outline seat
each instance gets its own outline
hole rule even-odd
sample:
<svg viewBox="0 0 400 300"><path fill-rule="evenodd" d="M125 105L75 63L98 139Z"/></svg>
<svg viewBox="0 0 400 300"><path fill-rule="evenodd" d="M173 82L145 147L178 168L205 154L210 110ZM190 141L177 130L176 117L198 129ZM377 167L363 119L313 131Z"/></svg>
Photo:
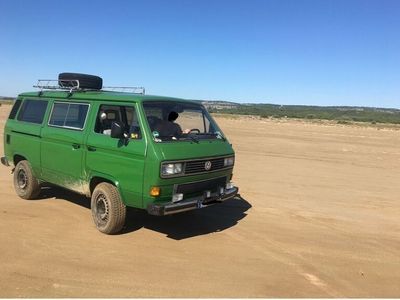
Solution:
<svg viewBox="0 0 400 300"><path fill-rule="evenodd" d="M96 128L96 132L102 133L105 134L111 134L111 127L113 122L120 122L119 111L115 110L107 109L109 110L103 110L99 111L98 118L98 122ZM106 115L104 119L101 118L101 116L104 112Z"/></svg>

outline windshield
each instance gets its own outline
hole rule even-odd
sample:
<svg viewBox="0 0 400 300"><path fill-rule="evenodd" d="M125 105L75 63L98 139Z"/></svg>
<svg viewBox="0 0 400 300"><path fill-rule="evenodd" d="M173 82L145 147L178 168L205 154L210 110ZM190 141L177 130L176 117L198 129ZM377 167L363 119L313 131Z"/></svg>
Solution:
<svg viewBox="0 0 400 300"><path fill-rule="evenodd" d="M169 101L159 102L149 102L151 101L143 103L147 121L155 141L157 142L168 141L174 141L191 140L197 142L201 139L224 139L221 133L216 125L202 106L194 103L186 103Z"/></svg>

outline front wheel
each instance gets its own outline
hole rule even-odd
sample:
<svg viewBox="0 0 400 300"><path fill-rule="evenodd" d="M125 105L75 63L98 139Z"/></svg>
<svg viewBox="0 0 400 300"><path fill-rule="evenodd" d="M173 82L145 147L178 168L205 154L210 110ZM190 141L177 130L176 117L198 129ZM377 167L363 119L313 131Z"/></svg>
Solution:
<svg viewBox="0 0 400 300"><path fill-rule="evenodd" d="M33 199L38 197L41 190L39 182L33 174L30 163L26 160L21 160L23 161L18 162L15 168L14 173L13 182L14 180L14 186L15 190L19 197L26 199Z"/></svg>
<svg viewBox="0 0 400 300"><path fill-rule="evenodd" d="M118 190L115 186L109 183L104 182L97 185L92 195L91 200L91 206L92 216L95 224L98 230L106 234L113 234L117 233L121 230L124 225L126 216L126 207L123 203Z"/></svg>

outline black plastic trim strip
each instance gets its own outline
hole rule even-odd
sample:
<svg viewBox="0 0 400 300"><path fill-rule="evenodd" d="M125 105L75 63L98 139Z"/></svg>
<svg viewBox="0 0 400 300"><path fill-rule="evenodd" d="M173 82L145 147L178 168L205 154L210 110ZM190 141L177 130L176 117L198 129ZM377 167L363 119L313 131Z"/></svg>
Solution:
<svg viewBox="0 0 400 300"><path fill-rule="evenodd" d="M11 132L25 135L36 137L41 138L41 136L39 135L28 133L19 131L11 130Z"/></svg>

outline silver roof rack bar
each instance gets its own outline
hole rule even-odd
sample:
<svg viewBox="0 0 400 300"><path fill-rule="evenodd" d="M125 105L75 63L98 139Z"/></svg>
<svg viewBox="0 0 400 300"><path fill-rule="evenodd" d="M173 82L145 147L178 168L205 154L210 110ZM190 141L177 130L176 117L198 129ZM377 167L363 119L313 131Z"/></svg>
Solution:
<svg viewBox="0 0 400 300"><path fill-rule="evenodd" d="M37 84L32 87L39 88L41 93L44 90L68 90L70 94L71 93L75 90L79 90L80 89L80 85L79 80L65 80L39 79Z"/></svg>
<svg viewBox="0 0 400 300"><path fill-rule="evenodd" d="M132 93L144 95L145 93L145 88L143 87L113 87L109 86L107 87L103 87L102 91L112 91L117 92L115 91L126 92L132 92Z"/></svg>
<svg viewBox="0 0 400 300"><path fill-rule="evenodd" d="M71 95L73 91L81 90L79 80L73 79L75 80L61 79L57 80L49 79L39 79L36 85L32 86L40 89L40 94L45 90L67 90ZM103 87L101 91L110 91L129 92L144 95L145 93L145 87L114 87L108 86L110 87Z"/></svg>

